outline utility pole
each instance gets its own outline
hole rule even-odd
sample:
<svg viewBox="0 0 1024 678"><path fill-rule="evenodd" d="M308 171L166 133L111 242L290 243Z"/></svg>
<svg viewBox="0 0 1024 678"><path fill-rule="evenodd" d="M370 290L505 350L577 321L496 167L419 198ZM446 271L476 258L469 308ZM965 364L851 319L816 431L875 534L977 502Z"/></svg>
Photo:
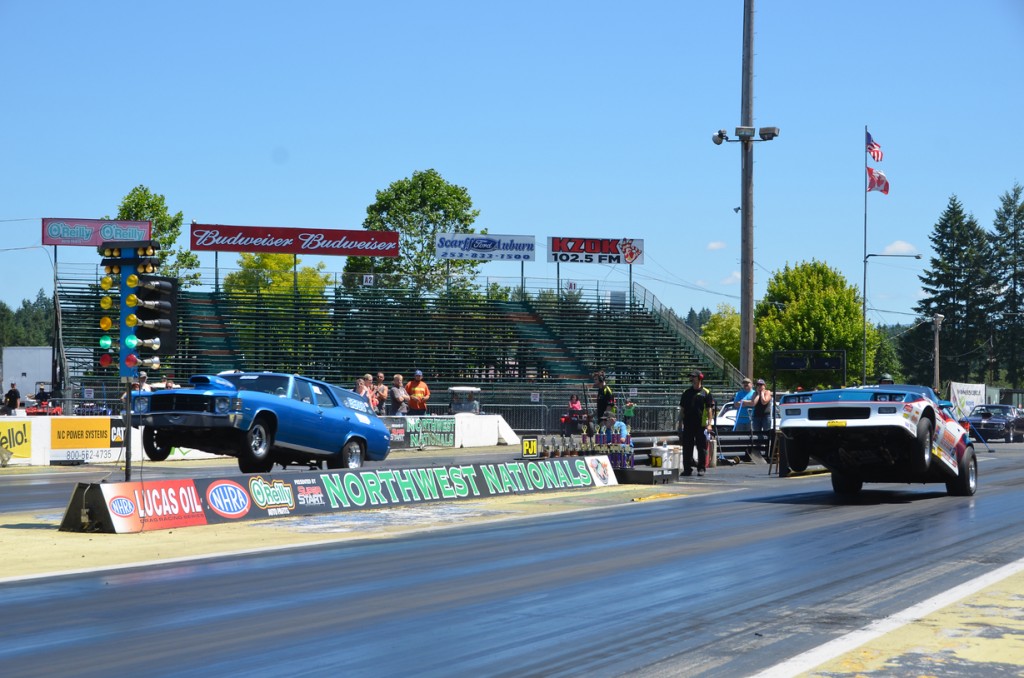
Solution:
<svg viewBox="0 0 1024 678"><path fill-rule="evenodd" d="M934 339L933 352L934 358L933 381L933 389L938 395L940 391L939 352L939 334L944 315L936 313L933 318L934 326Z"/></svg>
<svg viewBox="0 0 1024 678"><path fill-rule="evenodd" d="M753 376L754 350L754 263L753 152L754 144L752 138L741 142L741 284L740 313L741 317L740 340L740 373L746 376ZM744 0L741 109L741 126L752 128L754 123L753 106L753 80L754 0Z"/></svg>

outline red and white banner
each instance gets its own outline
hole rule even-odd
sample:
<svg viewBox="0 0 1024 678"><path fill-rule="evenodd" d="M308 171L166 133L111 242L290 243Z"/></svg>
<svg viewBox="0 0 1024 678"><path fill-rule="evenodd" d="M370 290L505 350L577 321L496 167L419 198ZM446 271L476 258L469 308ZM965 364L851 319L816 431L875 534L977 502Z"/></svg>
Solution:
<svg viewBox="0 0 1024 678"><path fill-rule="evenodd" d="M644 264L644 240L627 238L616 239L594 238L552 237L548 239L548 262L571 263L630 264Z"/></svg>
<svg viewBox="0 0 1024 678"><path fill-rule="evenodd" d="M42 245L89 246L99 247L106 241L139 241L151 239L151 221L127 221L83 219L42 218Z"/></svg>
<svg viewBox="0 0 1024 678"><path fill-rule="evenodd" d="M399 236L397 232L304 228L260 227L192 223L191 228L191 250L196 251L218 251L308 254L323 256L354 256L397 257L399 253Z"/></svg>

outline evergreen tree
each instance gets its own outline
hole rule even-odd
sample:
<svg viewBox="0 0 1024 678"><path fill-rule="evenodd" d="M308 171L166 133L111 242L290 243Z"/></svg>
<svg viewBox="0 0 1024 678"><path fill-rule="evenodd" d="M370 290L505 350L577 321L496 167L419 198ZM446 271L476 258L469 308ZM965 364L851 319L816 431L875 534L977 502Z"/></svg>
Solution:
<svg viewBox="0 0 1024 678"><path fill-rule="evenodd" d="M1006 380L1012 388L1018 388L1023 377L1024 343L1024 187L1016 183L1012 189L1001 196L1000 207L996 210L992 237L993 253L993 271L1001 296L995 307L999 331L995 349L995 358L1005 370Z"/></svg>
<svg viewBox="0 0 1024 678"><path fill-rule="evenodd" d="M916 310L926 321L938 314L944 315L940 339L940 376L943 381L971 381L984 378L988 362L993 326L991 320L997 301L996 279L993 273L993 258L990 238L974 217L966 213L954 194L929 237L935 254L930 261L930 266L919 278L927 296L918 303ZM919 358L923 347L919 344L911 353L918 360L904 360L905 366L914 370L911 374L922 383L932 383L932 368L925 369ZM926 333L930 342L933 336L931 331L923 332L919 329L906 335L919 343Z"/></svg>

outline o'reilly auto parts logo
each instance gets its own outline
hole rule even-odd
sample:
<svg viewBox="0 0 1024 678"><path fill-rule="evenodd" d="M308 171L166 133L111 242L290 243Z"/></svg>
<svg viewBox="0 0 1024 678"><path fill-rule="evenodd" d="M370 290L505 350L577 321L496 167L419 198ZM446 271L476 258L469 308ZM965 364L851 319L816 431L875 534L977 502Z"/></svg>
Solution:
<svg viewBox="0 0 1024 678"><path fill-rule="evenodd" d="M548 261L560 263L634 264L643 264L644 240L625 238L618 239L561 237L551 237L548 241Z"/></svg>

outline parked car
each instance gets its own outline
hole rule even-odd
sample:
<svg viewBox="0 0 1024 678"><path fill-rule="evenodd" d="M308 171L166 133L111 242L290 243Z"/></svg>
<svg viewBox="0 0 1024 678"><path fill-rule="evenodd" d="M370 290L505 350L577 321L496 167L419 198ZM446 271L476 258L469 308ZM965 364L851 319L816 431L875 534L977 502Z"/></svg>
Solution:
<svg viewBox="0 0 1024 678"><path fill-rule="evenodd" d="M234 372L218 375L198 375L191 378L189 388L133 393L133 426L141 426L144 450L151 460L160 461L167 458L172 447L184 447L237 457L239 468L243 473L267 473L274 465L305 464L330 468L358 468L367 460L384 460L389 452L390 431L371 409L366 399L338 386L296 375L266 372Z"/></svg>
<svg viewBox="0 0 1024 678"><path fill-rule="evenodd" d="M730 401L721 406L718 411L715 420L715 426L728 430L732 430L738 413L739 407L738 403ZM777 429L780 422L780 411L777 400L773 405L774 409L775 423Z"/></svg>
<svg viewBox="0 0 1024 678"><path fill-rule="evenodd" d="M992 404L976 405L965 418L971 433L977 432L983 440L988 441L1001 438L1007 443L1024 441L1024 412L1011 405Z"/></svg>
<svg viewBox="0 0 1024 678"><path fill-rule="evenodd" d="M810 459L814 459L831 471L833 489L839 496L857 495L865 482L945 483L948 494L967 496L975 494L977 485L977 459L967 432L949 412L950 402L939 400L931 388L911 385L874 385L858 388L838 389L788 394L781 397L782 420L780 426L785 437L789 466L798 471L806 469Z"/></svg>

